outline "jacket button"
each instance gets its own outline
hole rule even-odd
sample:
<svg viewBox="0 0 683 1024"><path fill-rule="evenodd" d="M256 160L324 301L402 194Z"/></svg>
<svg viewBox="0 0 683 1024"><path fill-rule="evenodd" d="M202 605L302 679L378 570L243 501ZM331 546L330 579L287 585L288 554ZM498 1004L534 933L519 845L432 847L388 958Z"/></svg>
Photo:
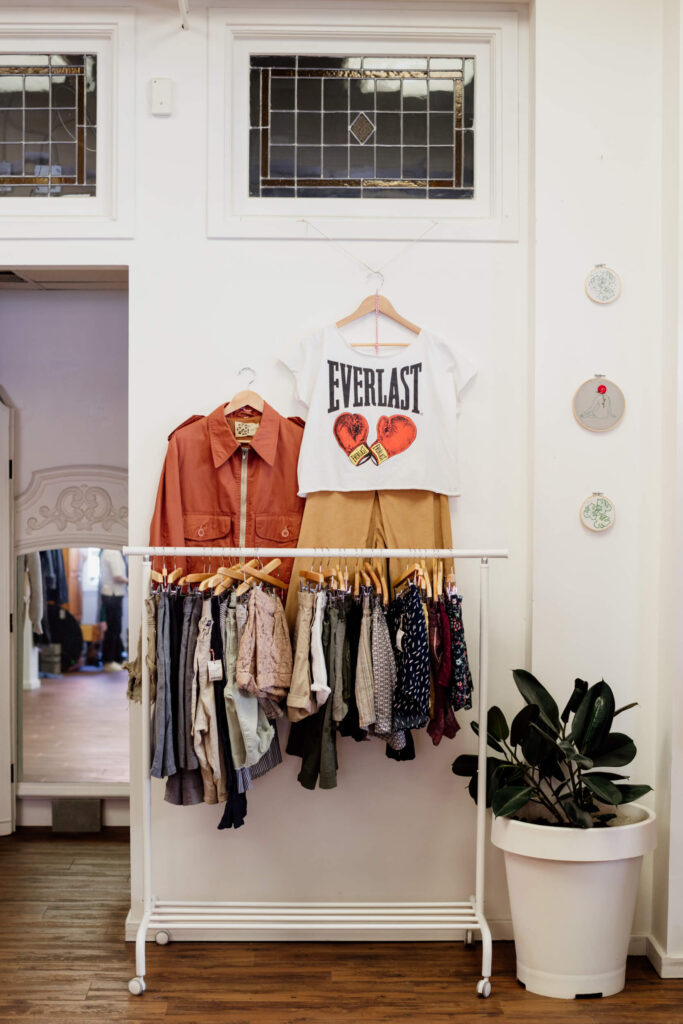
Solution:
<svg viewBox="0 0 683 1024"><path fill-rule="evenodd" d="M282 531L281 535L285 538L289 536L289 530L285 527Z"/></svg>
<svg viewBox="0 0 683 1024"><path fill-rule="evenodd" d="M205 535L205 531L204 527L200 527L197 531L197 536L202 537Z"/></svg>

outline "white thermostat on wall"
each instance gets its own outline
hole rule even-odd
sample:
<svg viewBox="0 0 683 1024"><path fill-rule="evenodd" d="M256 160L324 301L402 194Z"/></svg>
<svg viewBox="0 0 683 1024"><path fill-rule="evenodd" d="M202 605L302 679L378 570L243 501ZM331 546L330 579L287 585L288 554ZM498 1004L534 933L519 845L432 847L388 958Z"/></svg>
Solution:
<svg viewBox="0 0 683 1024"><path fill-rule="evenodd" d="M584 500L580 509L580 518L582 523L588 530L598 533L606 531L613 526L616 515L614 503L601 492L595 492Z"/></svg>
<svg viewBox="0 0 683 1024"><path fill-rule="evenodd" d="M598 264L590 271L585 280L585 289L588 296L591 300L599 304L608 304L616 300L621 292L621 281L619 275L612 269L604 264Z"/></svg>
<svg viewBox="0 0 683 1024"><path fill-rule="evenodd" d="M169 78L153 78L151 81L151 114L159 116L168 116L172 114L173 91L173 81Z"/></svg>

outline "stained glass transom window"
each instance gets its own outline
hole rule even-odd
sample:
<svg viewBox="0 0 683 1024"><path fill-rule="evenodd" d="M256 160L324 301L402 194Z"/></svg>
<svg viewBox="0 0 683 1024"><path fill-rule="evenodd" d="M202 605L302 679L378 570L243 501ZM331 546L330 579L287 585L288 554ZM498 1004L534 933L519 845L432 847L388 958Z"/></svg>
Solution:
<svg viewBox="0 0 683 1024"><path fill-rule="evenodd" d="M250 62L249 195L264 197L389 198L468 199L474 197L474 81L475 61L473 57L394 57L252 56Z"/></svg>
<svg viewBox="0 0 683 1024"><path fill-rule="evenodd" d="M97 74L97 57L89 54L15 54L1 53L0 58L0 197L57 196L94 196L96 192Z"/></svg>

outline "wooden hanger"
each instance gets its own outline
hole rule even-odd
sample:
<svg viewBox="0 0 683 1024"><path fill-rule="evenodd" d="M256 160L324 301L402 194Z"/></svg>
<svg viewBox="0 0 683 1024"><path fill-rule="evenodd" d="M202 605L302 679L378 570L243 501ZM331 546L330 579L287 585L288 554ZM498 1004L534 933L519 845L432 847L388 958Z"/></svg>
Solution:
<svg viewBox="0 0 683 1024"><path fill-rule="evenodd" d="M431 600L432 594L432 588L429 571L427 569L426 564L423 559L420 568L423 580L424 588L426 591L427 598Z"/></svg>
<svg viewBox="0 0 683 1024"><path fill-rule="evenodd" d="M440 596L443 596L444 592L444 566L442 561L438 562L437 585L437 589L436 593Z"/></svg>
<svg viewBox="0 0 683 1024"><path fill-rule="evenodd" d="M324 575L320 572L316 572L312 570L306 570L304 569L299 571L299 577L317 584L322 584L324 581Z"/></svg>
<svg viewBox="0 0 683 1024"><path fill-rule="evenodd" d="M261 571L255 568L249 568L245 566L244 571L249 578L240 585L236 591L236 595L240 596L248 591L254 584L258 580L265 582L284 590L287 589L287 585L281 580L269 574L281 565L281 559L275 558L266 564Z"/></svg>
<svg viewBox="0 0 683 1024"><path fill-rule="evenodd" d="M381 313L417 335L421 333L421 328L398 313L392 303L384 296L377 293L366 297L360 304L354 312L336 322L336 327L341 328L371 313L375 313L375 317ZM400 341L386 342L372 341L374 342L350 342L351 347L407 347L413 343Z"/></svg>
<svg viewBox="0 0 683 1024"><path fill-rule="evenodd" d="M392 581L392 586L396 587L413 575L421 572L421 567L419 563L415 562L410 565Z"/></svg>
<svg viewBox="0 0 683 1024"><path fill-rule="evenodd" d="M248 383L247 388L236 393L231 400L224 408L224 415L227 416L241 409L248 407L259 413L263 413L264 409L264 400L259 394L249 388L257 376L252 367L243 367L239 372L238 376L246 371L251 371L252 377Z"/></svg>
<svg viewBox="0 0 683 1024"><path fill-rule="evenodd" d="M217 573L204 579L200 584L198 589L200 593L203 593L210 589L212 590L222 582L223 577Z"/></svg>
<svg viewBox="0 0 683 1024"><path fill-rule="evenodd" d="M259 563L258 559L254 558L246 562L228 567L222 566L217 569L217 573L226 581L231 580L244 582L244 570L257 567Z"/></svg>
<svg viewBox="0 0 683 1024"><path fill-rule="evenodd" d="M210 578L214 573L191 573L182 577L179 582L179 586L182 587L192 583L199 583L206 579Z"/></svg>
<svg viewBox="0 0 683 1024"><path fill-rule="evenodd" d="M167 580L168 584L170 585L174 583L182 577L183 573L183 568L177 567L168 575Z"/></svg>
<svg viewBox="0 0 683 1024"><path fill-rule="evenodd" d="M218 596L228 590L237 583L244 582L244 570L250 567L254 567L258 565L258 559L255 558L245 563L239 563L231 567L222 566L218 568L216 575L221 576L221 581L214 591L214 595Z"/></svg>
<svg viewBox="0 0 683 1024"><path fill-rule="evenodd" d="M385 577L384 572L379 572L373 567L371 563L366 562L365 567L373 582L377 596L381 595L383 604L388 605L388 588Z"/></svg>
<svg viewBox="0 0 683 1024"><path fill-rule="evenodd" d="M353 593L355 597L359 597L360 587L360 570L357 562L354 573L354 580Z"/></svg>
<svg viewBox="0 0 683 1024"><path fill-rule="evenodd" d="M152 581L159 583L165 584L167 579L166 575L152 569L150 574Z"/></svg>

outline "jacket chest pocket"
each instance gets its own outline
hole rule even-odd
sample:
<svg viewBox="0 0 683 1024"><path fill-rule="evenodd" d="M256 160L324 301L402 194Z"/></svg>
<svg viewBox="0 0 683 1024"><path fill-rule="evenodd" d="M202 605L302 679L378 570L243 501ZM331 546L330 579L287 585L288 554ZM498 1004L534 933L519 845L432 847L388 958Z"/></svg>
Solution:
<svg viewBox="0 0 683 1024"><path fill-rule="evenodd" d="M183 514L183 529L186 546L219 547L229 546L231 542L232 524L232 516L212 513Z"/></svg>
<svg viewBox="0 0 683 1024"><path fill-rule="evenodd" d="M301 516L286 513L278 515L260 514L255 515L254 528L258 546L269 547L296 547L299 535Z"/></svg>

